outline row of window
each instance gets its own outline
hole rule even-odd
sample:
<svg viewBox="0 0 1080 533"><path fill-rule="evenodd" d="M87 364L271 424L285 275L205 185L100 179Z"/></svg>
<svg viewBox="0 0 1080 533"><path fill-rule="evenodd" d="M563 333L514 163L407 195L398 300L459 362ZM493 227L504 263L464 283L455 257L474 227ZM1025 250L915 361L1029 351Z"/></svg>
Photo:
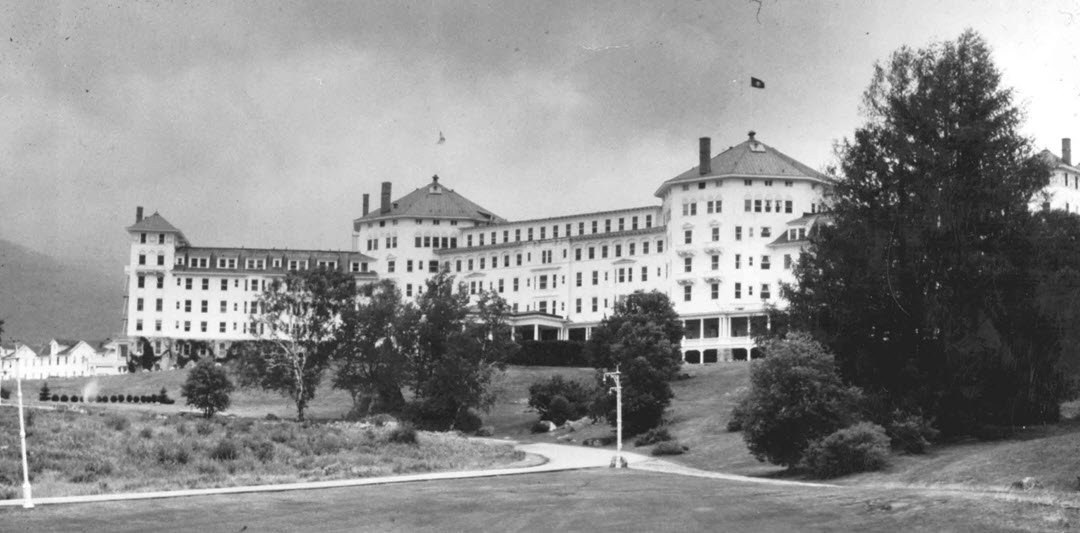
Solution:
<svg viewBox="0 0 1080 533"><path fill-rule="evenodd" d="M583 260L583 255L588 259L596 259L598 250L600 259L606 259L609 255L609 245L602 245L598 247L592 246L585 248L575 248L574 258L578 261ZM623 244L616 244L611 246L611 250L615 258L622 257L623 253ZM628 256L632 256L636 255L637 247L637 243L631 242L626 245L626 251ZM647 255L650 253L650 241L644 241L640 243L641 245L641 255ZM664 248L664 244L663 240L656 240L656 253L663 253Z"/></svg>
<svg viewBox="0 0 1080 533"><path fill-rule="evenodd" d="M158 233L157 236L157 244L165 244L166 238L164 233ZM148 233L140 233L140 243L145 244L148 242Z"/></svg>
<svg viewBox="0 0 1080 533"><path fill-rule="evenodd" d="M308 270L310 261L306 259L292 259L272 258L270 264L273 269L281 269L283 264L287 270ZM185 264L191 268L201 268L206 269L210 268L210 259L206 257L191 257L177 256L175 264L179 266L185 266ZM244 262L244 270L265 270L267 265L266 258L246 258ZM217 260L217 268L233 270L238 269L239 259L220 256ZM339 265L337 260L315 260L315 268L337 270ZM368 272L368 262L354 261L349 264L350 272ZM145 264L145 254L139 254L139 265ZM158 265L163 265L164 256L158 256Z"/></svg>
<svg viewBox="0 0 1080 533"><path fill-rule="evenodd" d="M763 270L769 270L771 267L771 256L767 255L761 255L760 268ZM793 257L789 254L784 254L783 259L783 269L791 269L793 265ZM742 269L742 254L735 254L734 259L734 265L735 269ZM754 257L747 255L747 267L754 267ZM713 270L716 270L716 256L714 256L713 266Z"/></svg>
<svg viewBox="0 0 1080 533"><path fill-rule="evenodd" d="M715 300L719 300L720 290L720 283L709 283L710 295L710 299ZM693 286L689 284L683 286L683 301L688 302L692 301L693 293ZM769 284L761 284L760 299L765 300L772 298ZM734 285L734 299L741 299L743 295L743 283L736 282ZM747 285L748 296L753 296L753 285Z"/></svg>
<svg viewBox="0 0 1080 533"><path fill-rule="evenodd" d="M265 331L265 324L249 323L242 323L242 334L254 333L263 334ZM205 321L198 322L199 331L203 333L208 332L208 327L209 323ZM153 331L158 332L162 331L163 322L159 319L154 321L154 327ZM218 322L218 333L227 333L227 322ZM142 319L137 319L135 325L135 331L144 331L144 323ZM190 332L192 329L192 321L183 321L183 332ZM236 322L232 322L232 331L237 333L239 324ZM175 326L176 331L181 329L181 321L176 321Z"/></svg>
<svg viewBox="0 0 1080 533"><path fill-rule="evenodd" d="M554 224L550 226L508 229L502 230L502 243L519 242L524 241L543 240L550 238L555 239L560 238L560 228L564 229L561 236L568 237L573 235L574 223L568 223L564 225ZM651 228L653 223L653 216L650 214L642 216L621 217L603 220L603 233L619 232L636 230L640 228ZM489 232L480 232L466 235L466 246L483 246L488 243L493 244L498 244L499 231L494 230ZM577 222L577 235L596 234L600 233L600 220L592 220L587 222L583 221ZM513 238L511 241L511 231L513 231Z"/></svg>
<svg viewBox="0 0 1080 533"><path fill-rule="evenodd" d="M181 305L184 312L188 313L192 312L193 306L193 300L176 300L176 309L181 311ZM251 313L259 313L263 312L265 308L257 301L250 301L250 307ZM164 299L158 298L154 300L154 311L159 312L163 312L164 303ZM144 311L146 303L143 298L136 298L136 312ZM201 300L200 313L209 313L209 300ZM224 313L228 312L228 302L222 299L219 303L219 312ZM243 301L243 313L249 313L249 302ZM240 304L234 301L233 306L234 313L240 311Z"/></svg>
<svg viewBox="0 0 1080 533"><path fill-rule="evenodd" d="M696 182L696 187L701 190L706 189L707 181ZM773 186L775 180L771 179L763 179L763 184L768 187ZM744 179L743 186L753 186L755 180L751 179ZM683 191L689 191L692 184L688 183L684 183L681 187ZM793 187L793 180L784 180L784 187ZM722 180L716 179L714 182L715 187L722 187Z"/></svg>

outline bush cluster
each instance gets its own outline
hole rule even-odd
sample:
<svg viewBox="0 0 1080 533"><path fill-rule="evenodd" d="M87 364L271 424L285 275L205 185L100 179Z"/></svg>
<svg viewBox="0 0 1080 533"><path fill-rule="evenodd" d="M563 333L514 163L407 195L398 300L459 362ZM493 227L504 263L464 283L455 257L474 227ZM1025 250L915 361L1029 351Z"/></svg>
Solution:
<svg viewBox="0 0 1080 533"><path fill-rule="evenodd" d="M526 366L588 367L590 363L584 353L584 343L576 341L561 340L551 341L543 341L527 340L519 343L520 347L508 360L508 364Z"/></svg>
<svg viewBox="0 0 1080 533"><path fill-rule="evenodd" d="M652 450L651 454L655 456L672 455L679 455L689 450L689 447L681 444L675 440L669 440L658 443Z"/></svg>
<svg viewBox="0 0 1080 533"><path fill-rule="evenodd" d="M931 421L919 415L907 413L898 410L892 414L892 419L886 428L886 432L890 439L892 447L913 454L922 454L926 452L930 445L938 436L939 432L932 425Z"/></svg>
<svg viewBox="0 0 1080 533"><path fill-rule="evenodd" d="M168 396L167 391L164 387L156 394L144 395L118 394L112 394L108 395L102 394L95 396L84 397L79 395L55 394L48 389L47 384L43 384L42 388L39 391L39 401L66 402L126 403L149 403L174 404L176 401Z"/></svg>
<svg viewBox="0 0 1080 533"><path fill-rule="evenodd" d="M568 420L576 420L586 415L596 394L596 390L576 381L564 379L562 375L554 375L550 379L532 384L529 389L529 400L528 405L539 413L541 420L549 420L558 425L562 425Z"/></svg>
<svg viewBox="0 0 1080 533"><path fill-rule="evenodd" d="M635 440L634 445L638 447L646 446L674 440L673 439L666 427L658 427L649 430L645 433L641 435Z"/></svg>
<svg viewBox="0 0 1080 533"><path fill-rule="evenodd" d="M417 444L417 429L410 424L406 423L398 426L393 429L388 433L387 438L389 442L405 444Z"/></svg>
<svg viewBox="0 0 1080 533"><path fill-rule="evenodd" d="M890 447L890 440L882 426L867 422L861 422L839 430L810 444L804 455L804 466L812 475L823 478L836 477L853 473L878 470L887 463Z"/></svg>

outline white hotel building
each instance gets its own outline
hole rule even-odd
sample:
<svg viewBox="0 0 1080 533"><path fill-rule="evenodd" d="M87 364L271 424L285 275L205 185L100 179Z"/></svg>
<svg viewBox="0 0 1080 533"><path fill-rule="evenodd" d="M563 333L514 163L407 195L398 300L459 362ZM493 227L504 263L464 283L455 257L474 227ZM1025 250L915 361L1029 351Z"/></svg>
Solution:
<svg viewBox="0 0 1080 533"><path fill-rule="evenodd" d="M334 268L354 273L360 282L386 278L395 280L406 297L415 298L423 289L426 278L446 267L473 293L483 290L495 291L508 301L514 312L511 318L517 338L585 340L620 298L636 290L657 290L670 296L687 329L681 348L687 363L702 363L753 358L753 333L766 326L766 305L780 305L780 284L793 281L791 269L822 209L829 178L758 140L751 131L747 140L713 156L709 138L700 138L699 165L661 183L655 194L660 203L616 210L511 222L476 204L433 177L430 183L393 201L390 182L383 182L378 208L369 211L368 195L364 194L362 216L353 221L353 252L193 247L181 232L156 213L128 228L132 240L125 331L131 338L144 338L159 351L190 349L191 341L204 341L222 351L230 341L250 339L249 317L258 293L268 280L291 269Z"/></svg>

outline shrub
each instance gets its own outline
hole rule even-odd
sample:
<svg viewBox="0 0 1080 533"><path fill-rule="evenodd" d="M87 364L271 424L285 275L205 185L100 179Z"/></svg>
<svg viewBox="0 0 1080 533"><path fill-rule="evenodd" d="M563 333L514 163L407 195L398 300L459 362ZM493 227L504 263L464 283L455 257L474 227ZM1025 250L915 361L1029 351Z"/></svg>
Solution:
<svg viewBox="0 0 1080 533"><path fill-rule="evenodd" d="M549 432L550 428L546 421L536 421L531 428L531 433L535 434L540 433L544 433Z"/></svg>
<svg viewBox="0 0 1080 533"><path fill-rule="evenodd" d="M726 430L729 432L738 432L743 430L745 424L746 408L741 399L732 409L726 424Z"/></svg>
<svg viewBox="0 0 1080 533"><path fill-rule="evenodd" d="M417 444L417 430L410 424L406 423L394 428L388 433L387 440L392 443L411 444Z"/></svg>
<svg viewBox="0 0 1080 533"><path fill-rule="evenodd" d="M76 483L91 483L96 481L100 478L112 474L114 467L111 461L107 459L98 457L94 457L81 463L77 468L76 472L69 477L69 481Z"/></svg>
<svg viewBox="0 0 1080 533"><path fill-rule="evenodd" d="M131 424L130 420L126 417L121 415L113 414L107 417L104 422L107 427L117 431L123 431L129 428Z"/></svg>
<svg viewBox="0 0 1080 533"><path fill-rule="evenodd" d="M52 394L51 397L51 401L55 402L66 401L66 399L62 400L60 396L56 394Z"/></svg>
<svg viewBox="0 0 1080 533"><path fill-rule="evenodd" d="M939 433L932 425L930 421L919 415L905 413L899 410L893 413L892 420L885 430L891 441L893 449L901 449L908 453L915 454L925 453L932 441L936 439Z"/></svg>
<svg viewBox="0 0 1080 533"><path fill-rule="evenodd" d="M215 461L232 461L237 459L240 454L239 448L233 439L226 438L221 440L209 451L208 456Z"/></svg>
<svg viewBox="0 0 1080 533"><path fill-rule="evenodd" d="M9 399L10 397L10 390L5 387L0 386L0 399Z"/></svg>
<svg viewBox="0 0 1080 533"><path fill-rule="evenodd" d="M588 412L590 404L596 393L594 389L576 381L564 379L562 375L555 375L547 380L534 383L529 387L529 406L538 412L542 420L550 420L560 426L568 420L575 420L585 416Z"/></svg>
<svg viewBox="0 0 1080 533"><path fill-rule="evenodd" d="M273 460L275 451L273 442L261 440L250 442L248 446L251 450L253 454L260 462L267 463Z"/></svg>
<svg viewBox="0 0 1080 533"><path fill-rule="evenodd" d="M651 445L663 442L672 441L673 439L666 427L659 427L651 429L637 438L635 441L634 445L638 447Z"/></svg>
<svg viewBox="0 0 1080 533"><path fill-rule="evenodd" d="M187 399L187 404L193 406L202 411L205 418L210 418L217 412L226 410L230 403L229 395L233 389L233 385L223 367L216 365L212 358L206 358L198 363L190 372L181 390L181 395Z"/></svg>
<svg viewBox="0 0 1080 533"><path fill-rule="evenodd" d="M203 436L208 435L214 432L215 426L208 421L204 420L200 420L196 425L196 433Z"/></svg>
<svg viewBox="0 0 1080 533"><path fill-rule="evenodd" d="M889 437L881 426L867 422L861 422L846 428L841 429L811 444L807 449L804 456L804 465L812 475L823 478L830 478L859 472L880 470L887 463L889 451Z"/></svg>
<svg viewBox="0 0 1080 533"><path fill-rule="evenodd" d="M139 432L139 436L145 439L151 439L153 436L153 429L150 427L143 427Z"/></svg>
<svg viewBox="0 0 1080 533"><path fill-rule="evenodd" d="M39 395L38 397L39 401L47 401L51 398L51 393L49 388L47 382L44 382L39 390Z"/></svg>
<svg viewBox="0 0 1080 533"><path fill-rule="evenodd" d="M475 433L476 436L483 437L490 437L494 435L494 427L489 425L484 425L479 428Z"/></svg>
<svg viewBox="0 0 1080 533"><path fill-rule="evenodd" d="M689 446L681 445L677 440L670 440L657 443L650 453L655 456L670 455L679 455L689 450Z"/></svg>
<svg viewBox="0 0 1080 533"><path fill-rule="evenodd" d="M477 411L471 408L460 411L454 423L453 429L455 429L467 433L472 433L478 430L482 425L482 419Z"/></svg>
<svg viewBox="0 0 1080 533"><path fill-rule="evenodd" d="M186 465L191 459L192 452L188 445L183 442L159 442L154 449L154 454L158 463L168 466L179 465Z"/></svg>
<svg viewBox="0 0 1080 533"><path fill-rule="evenodd" d="M69 399L68 395L64 394L62 394L59 399L60 402L67 402L70 400Z"/></svg>
<svg viewBox="0 0 1080 533"><path fill-rule="evenodd" d="M584 355L584 344L580 342L559 340L555 341L543 341L527 340L519 343L521 349L516 351L508 360L507 364L529 366L590 367L588 359Z"/></svg>
<svg viewBox="0 0 1080 533"><path fill-rule="evenodd" d="M806 333L789 333L785 337L764 342L762 348L768 357L752 362L749 391L740 403L743 437L750 451L757 459L792 468L798 465L810 443L858 421L862 394L858 388L845 386L836 372L833 356Z"/></svg>
<svg viewBox="0 0 1080 533"><path fill-rule="evenodd" d="M117 396L115 395L110 395L109 398L109 403L116 403L117 401Z"/></svg>
<svg viewBox="0 0 1080 533"><path fill-rule="evenodd" d="M128 403L132 403L133 401L133 396L129 394L127 395L126 396L126 400Z"/></svg>

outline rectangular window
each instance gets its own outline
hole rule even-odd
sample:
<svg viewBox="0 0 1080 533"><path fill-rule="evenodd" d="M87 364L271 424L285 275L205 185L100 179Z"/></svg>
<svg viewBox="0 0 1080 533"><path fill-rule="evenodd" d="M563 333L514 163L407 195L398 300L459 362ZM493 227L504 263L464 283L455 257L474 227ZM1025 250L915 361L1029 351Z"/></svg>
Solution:
<svg viewBox="0 0 1080 533"><path fill-rule="evenodd" d="M648 280L648 267L642 265L641 270L641 281L645 282L646 281Z"/></svg>
<svg viewBox="0 0 1080 533"><path fill-rule="evenodd" d="M663 242L662 240L657 240L656 242L657 248L656 252L659 253L663 253L664 249Z"/></svg>
<svg viewBox="0 0 1080 533"><path fill-rule="evenodd" d="M738 283L734 283L734 298L737 299L741 299L742 289L741 283L736 282Z"/></svg>
<svg viewBox="0 0 1080 533"><path fill-rule="evenodd" d="M165 256L163 255L158 255L156 261L158 266L163 266L164 264Z"/></svg>
<svg viewBox="0 0 1080 533"><path fill-rule="evenodd" d="M710 293L711 299L716 300L719 298L719 283L712 283L710 287Z"/></svg>
<svg viewBox="0 0 1080 533"><path fill-rule="evenodd" d="M599 272L594 270L593 272L592 270L592 285L595 285L594 286L598 285L599 277Z"/></svg>
<svg viewBox="0 0 1080 533"><path fill-rule="evenodd" d="M603 245L602 247L601 245L601 258L607 258L608 256L608 247L607 245Z"/></svg>
<svg viewBox="0 0 1080 533"><path fill-rule="evenodd" d="M758 199L754 201L754 212L758 212L758 213L762 212L762 200Z"/></svg>
<svg viewBox="0 0 1080 533"><path fill-rule="evenodd" d="M611 223L611 219L605 219L605 233L610 233L612 227Z"/></svg>
<svg viewBox="0 0 1080 533"><path fill-rule="evenodd" d="M527 238L528 242L533 240L534 230L533 228L527 228Z"/></svg>
<svg viewBox="0 0 1080 533"><path fill-rule="evenodd" d="M771 228L769 227L762 227L761 230L761 237L771 237Z"/></svg>
<svg viewBox="0 0 1080 533"><path fill-rule="evenodd" d="M719 262L720 256L715 254L711 256L711 270L715 271L720 269L719 268Z"/></svg>
<svg viewBox="0 0 1080 533"><path fill-rule="evenodd" d="M690 285L684 285L683 294L684 301L688 301L687 302L691 301L692 297L692 286Z"/></svg>
<svg viewBox="0 0 1080 533"><path fill-rule="evenodd" d="M784 254L784 269L791 269L792 265L792 258L790 254Z"/></svg>
<svg viewBox="0 0 1080 533"><path fill-rule="evenodd" d="M751 212L752 210L752 200L750 199L745 199L744 202L744 211L747 212Z"/></svg>
<svg viewBox="0 0 1080 533"><path fill-rule="evenodd" d="M645 228L651 228L652 224L652 215L646 215L645 218Z"/></svg>
<svg viewBox="0 0 1080 533"><path fill-rule="evenodd" d="M406 263L406 271L408 272L412 272L413 270L413 260L407 260ZM471 270L471 265L470 268Z"/></svg>
<svg viewBox="0 0 1080 533"><path fill-rule="evenodd" d="M543 290L547 289L547 275L540 275L538 278L539 283L538 285L539 290Z"/></svg>
<svg viewBox="0 0 1080 533"><path fill-rule="evenodd" d="M635 251L636 243L629 243L628 248L628 255L632 256L635 255Z"/></svg>
<svg viewBox="0 0 1080 533"><path fill-rule="evenodd" d="M430 262L429 260L428 271L430 273L438 273L439 268L438 267L438 261L436 260L431 260ZM495 262L493 259L493 267Z"/></svg>
<svg viewBox="0 0 1080 533"><path fill-rule="evenodd" d="M690 203L690 215L693 216L697 214L697 210L696 208L697 204L697 202Z"/></svg>
<svg viewBox="0 0 1080 533"><path fill-rule="evenodd" d="M762 284L761 289L760 296L762 300L771 298L770 288L768 284Z"/></svg>
<svg viewBox="0 0 1080 533"><path fill-rule="evenodd" d="M163 299L159 298L155 300L155 310L159 312L163 311Z"/></svg>
<svg viewBox="0 0 1080 533"><path fill-rule="evenodd" d="M519 290L519 278L514 277L516 278L513 278L512 288L513 292L518 292Z"/></svg>
<svg viewBox="0 0 1080 533"><path fill-rule="evenodd" d="M741 267L741 254L735 254L735 269L740 269Z"/></svg>
<svg viewBox="0 0 1080 533"><path fill-rule="evenodd" d="M639 217L638 216L634 216L632 217L631 218L631 229L633 230L637 230L638 228L638 221Z"/></svg>
<svg viewBox="0 0 1080 533"><path fill-rule="evenodd" d="M147 241L147 234L145 233L140 233L140 243L145 244Z"/></svg>
<svg viewBox="0 0 1080 533"><path fill-rule="evenodd" d="M190 331L190 321L185 321L184 323L183 330L186 332Z"/></svg>
<svg viewBox="0 0 1080 533"><path fill-rule="evenodd" d="M742 227L740 226L736 226L735 229L735 240L742 240Z"/></svg>
<svg viewBox="0 0 1080 533"><path fill-rule="evenodd" d="M594 234L598 233L598 220L595 220L591 221L591 233Z"/></svg>
<svg viewBox="0 0 1080 533"><path fill-rule="evenodd" d="M592 312L597 312L598 310L598 299L597 297L593 297L591 301L591 304Z"/></svg>
<svg viewBox="0 0 1080 533"><path fill-rule="evenodd" d="M143 322L141 319L137 319L136 322L136 331L142 331L143 327ZM142 235L145 237L145 234Z"/></svg>
<svg viewBox="0 0 1080 533"><path fill-rule="evenodd" d="M206 332L207 330L207 322L203 321L201 322L200 323L200 328L201 332Z"/></svg>
<svg viewBox="0 0 1080 533"><path fill-rule="evenodd" d="M642 254L646 254L645 255L649 254L649 243L650 242L646 241L642 243Z"/></svg>
<svg viewBox="0 0 1080 533"><path fill-rule="evenodd" d="M577 287L581 287L582 285L582 281L583 275L582 277L582 272L577 272L575 275L575 282Z"/></svg>
<svg viewBox="0 0 1080 533"><path fill-rule="evenodd" d="M142 311L144 306L144 302L143 298L137 298L136 303L136 311Z"/></svg>
<svg viewBox="0 0 1080 533"><path fill-rule="evenodd" d="M685 257L684 260L684 272L688 273L692 272L692 257Z"/></svg>
<svg viewBox="0 0 1080 533"><path fill-rule="evenodd" d="M155 331L159 332L162 331L162 320L155 320Z"/></svg>
<svg viewBox="0 0 1080 533"><path fill-rule="evenodd" d="M692 242L692 230L685 230L684 233L684 244L691 244Z"/></svg>
<svg viewBox="0 0 1080 533"><path fill-rule="evenodd" d="M542 225L539 229L539 236L542 241L546 238L546 227Z"/></svg>
<svg viewBox="0 0 1080 533"><path fill-rule="evenodd" d="M161 289L165 288L164 287L164 277L159 276L158 278L157 276L156 288Z"/></svg>
<svg viewBox="0 0 1080 533"><path fill-rule="evenodd" d="M145 284L145 276L141 275L137 275L137 288L144 288Z"/></svg>
<svg viewBox="0 0 1080 533"><path fill-rule="evenodd" d="M191 312L191 300L185 300L184 303L184 312L188 313Z"/></svg>
<svg viewBox="0 0 1080 533"><path fill-rule="evenodd" d="M793 209L793 203L791 200L787 200L786 202L785 200L785 213L792 213Z"/></svg>
<svg viewBox="0 0 1080 533"><path fill-rule="evenodd" d="M410 282L410 284L406 284L406 296L408 297L412 297L413 293L413 286Z"/></svg>
<svg viewBox="0 0 1080 533"><path fill-rule="evenodd" d="M763 255L761 261L761 265L760 265L762 270L769 270L771 266L770 260L770 256L768 255Z"/></svg>
<svg viewBox="0 0 1080 533"><path fill-rule="evenodd" d="M395 261L391 260L387 262L387 272L390 273L394 273L395 271Z"/></svg>
<svg viewBox="0 0 1080 533"><path fill-rule="evenodd" d="M226 333L226 323L224 322L219 322L219 333Z"/></svg>
<svg viewBox="0 0 1080 533"><path fill-rule="evenodd" d="M622 247L620 244L616 244L614 248L614 256L618 258L619 257L621 257Z"/></svg>
<svg viewBox="0 0 1080 533"><path fill-rule="evenodd" d="M141 265L145 265L146 263L146 255L141 253L138 257L138 264Z"/></svg>
<svg viewBox="0 0 1080 533"><path fill-rule="evenodd" d="M207 313L208 311L208 301L206 300L202 300L201 303L201 313Z"/></svg>

